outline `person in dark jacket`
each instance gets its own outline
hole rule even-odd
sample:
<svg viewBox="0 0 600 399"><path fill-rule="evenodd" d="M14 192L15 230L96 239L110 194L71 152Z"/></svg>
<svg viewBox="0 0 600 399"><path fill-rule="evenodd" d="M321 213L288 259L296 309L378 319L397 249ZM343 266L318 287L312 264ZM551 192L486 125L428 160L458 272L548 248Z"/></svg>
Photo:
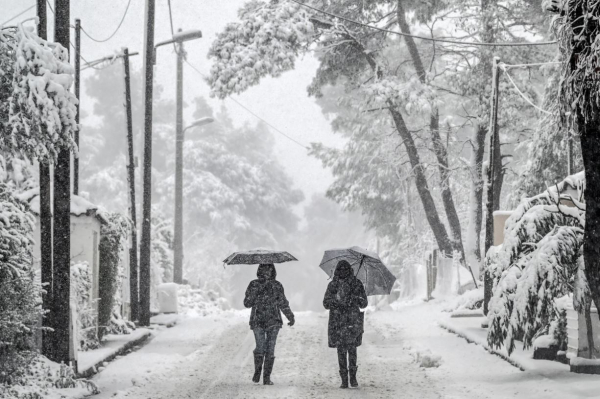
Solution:
<svg viewBox="0 0 600 399"><path fill-rule="evenodd" d="M255 372L252 381L258 384L264 363L263 384L268 385L274 385L270 378L275 358L274 352L277 336L283 324L281 312L287 317L289 326L293 326L295 322L294 315L289 307L289 303L285 296L282 284L276 280L276 270L273 264L260 264L257 271L258 279L251 281L245 293L244 306L248 308L252 308L250 320L250 327L254 332L256 344L254 355Z"/></svg>
<svg viewBox="0 0 600 399"><path fill-rule="evenodd" d="M330 348L337 348L339 371L342 381L340 388L348 388L348 377L350 377L350 385L354 388L359 386L356 378L357 370L357 348L362 342L364 315L359 308L365 308L368 304L367 296L362 282L355 277L351 266L347 261L341 260L336 267L333 279L328 285L323 302L324 307L330 311L328 329L328 343Z"/></svg>

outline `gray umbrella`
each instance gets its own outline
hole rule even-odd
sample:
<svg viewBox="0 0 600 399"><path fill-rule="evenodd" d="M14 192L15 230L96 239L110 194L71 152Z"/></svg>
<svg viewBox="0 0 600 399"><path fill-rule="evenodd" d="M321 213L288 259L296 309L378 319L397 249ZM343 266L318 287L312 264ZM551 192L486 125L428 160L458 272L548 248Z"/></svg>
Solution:
<svg viewBox="0 0 600 399"><path fill-rule="evenodd" d="M297 259L289 253L285 251L277 251L265 249L256 249L254 250L235 252L225 259L223 262L230 265L235 264L258 264L281 263L291 261L297 261Z"/></svg>
<svg viewBox="0 0 600 399"><path fill-rule="evenodd" d="M348 261L351 265L356 276L364 284L367 295L389 295L396 278L387 268L383 263L377 254L355 246L355 247L340 249L333 249L325 251L320 267L332 278L336 267L339 261L344 260Z"/></svg>

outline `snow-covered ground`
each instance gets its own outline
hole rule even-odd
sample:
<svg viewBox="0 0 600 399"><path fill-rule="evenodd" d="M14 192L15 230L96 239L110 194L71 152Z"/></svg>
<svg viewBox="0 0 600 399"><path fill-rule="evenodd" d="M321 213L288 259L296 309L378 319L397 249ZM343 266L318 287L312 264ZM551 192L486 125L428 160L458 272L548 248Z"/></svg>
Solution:
<svg viewBox="0 0 600 399"><path fill-rule="evenodd" d="M481 348L440 328L437 323L443 304L416 303L395 305L393 310L372 312L367 315L363 343L359 350L359 390L340 390L336 351L327 347L327 313L299 312L293 329L285 326L280 333L276 349L276 361L272 377L275 386L254 385L250 380L253 371L252 350L255 342L248 326L248 312L229 312L207 317L184 317L175 327L164 330L138 351L114 361L93 379L102 391L96 398L170 399L181 398L389 398L497 399L502 398L575 398L594 397L591 391L582 390L580 382L600 380L597 376L574 375L556 380L530 372L523 372Z"/></svg>

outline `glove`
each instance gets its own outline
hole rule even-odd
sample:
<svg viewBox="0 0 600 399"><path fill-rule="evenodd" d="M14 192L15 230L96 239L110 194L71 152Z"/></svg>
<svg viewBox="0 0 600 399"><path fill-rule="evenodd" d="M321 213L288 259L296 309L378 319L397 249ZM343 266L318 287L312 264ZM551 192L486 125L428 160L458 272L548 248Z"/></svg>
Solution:
<svg viewBox="0 0 600 399"><path fill-rule="evenodd" d="M295 323L295 319L291 319L288 323L288 326L292 327Z"/></svg>

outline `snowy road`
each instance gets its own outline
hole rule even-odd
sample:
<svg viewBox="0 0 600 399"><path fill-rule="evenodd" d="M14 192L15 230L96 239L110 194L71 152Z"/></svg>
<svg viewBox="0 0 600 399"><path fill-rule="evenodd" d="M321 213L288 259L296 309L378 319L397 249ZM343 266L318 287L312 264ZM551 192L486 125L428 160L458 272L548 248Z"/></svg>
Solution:
<svg viewBox="0 0 600 399"><path fill-rule="evenodd" d="M386 398L420 399L439 398L447 399L488 398L545 398L574 397L565 394L564 385L522 372L477 346L469 344L437 327L425 304L395 311L371 313L366 319L366 332L359 352L359 365L358 376L361 387L357 390L340 390L336 351L327 347L327 313L299 313L294 328L284 327L279 336L276 351L276 361L272 377L275 386L254 385L250 380L253 370L252 350L254 346L253 337L248 327L246 314L234 313L219 316L185 319L180 325L162 332L142 349L112 363L94 379L103 392L97 398L164 399L195 398ZM416 353L427 353L428 349L443 359L439 368L421 368L414 360Z"/></svg>

